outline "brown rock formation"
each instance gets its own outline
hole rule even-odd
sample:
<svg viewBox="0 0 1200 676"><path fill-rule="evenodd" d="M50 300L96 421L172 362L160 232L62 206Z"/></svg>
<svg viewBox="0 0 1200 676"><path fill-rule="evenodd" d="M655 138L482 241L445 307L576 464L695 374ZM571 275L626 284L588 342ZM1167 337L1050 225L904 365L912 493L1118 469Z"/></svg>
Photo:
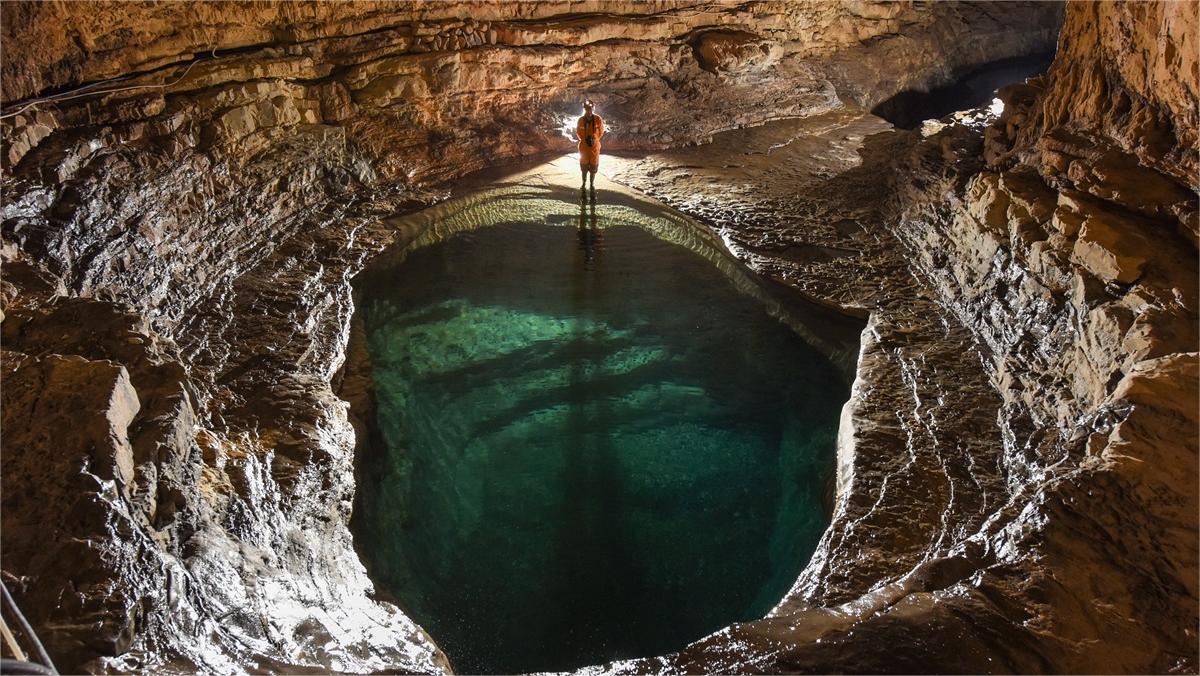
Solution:
<svg viewBox="0 0 1200 676"><path fill-rule="evenodd" d="M586 91L615 128L609 148L663 148L712 142L612 164L617 177L712 225L756 269L823 303L869 317L854 394L844 413L838 514L809 570L770 619L732 628L673 656L624 666L635 670L1196 671L1196 489L1196 11L1194 3L1071 4L1054 69L1042 80L1006 91L1006 113L985 132L957 125L926 141L860 112L900 90L942 84L973 64L1046 50L1056 34L1058 6L1043 4L681 2L2 4L3 248L3 573L65 670L444 670L447 665L428 637L391 605L374 601L345 527L353 489L353 433L335 388L352 312L348 281L371 255L400 238L386 217L438 199L418 187L502 160L571 146L557 131ZM806 119L729 132L786 116Z"/></svg>
<svg viewBox="0 0 1200 676"><path fill-rule="evenodd" d="M1042 136L1059 129L1089 131L1102 137L1150 168L1160 170L1179 181L1194 184L1198 168L1196 154L1200 116L1194 104L1200 92L1200 63L1196 11L1186 3L1163 2L1155 3L1080 3L1068 5L1068 24L1075 27L1060 40L1061 57L1046 79L1047 94L1040 103Z"/></svg>
<svg viewBox="0 0 1200 676"><path fill-rule="evenodd" d="M1198 453L1197 267L1194 228L1194 148L1179 140L1195 134L1195 77L1148 91L1140 65L1116 67L1106 54L1176 54L1176 62L1194 61L1195 5L1071 4L1055 64L1048 77L1006 90L1007 109L984 134L955 125L928 139L870 136L860 154L863 164L812 187L791 178L788 211L759 173L725 175L715 194L733 194L732 205L702 213L730 239L747 244L756 265L837 304L870 311L856 386L843 421L839 506L822 547L788 599L766 620L736 626L665 658L619 665L618 669L680 671L847 671L1196 672ZM719 169L687 151L657 154L625 169L622 179L649 189L686 211ZM815 245L850 252L833 263L797 265L773 252ZM865 238L830 225L867 220L889 224ZM864 176L886 173L891 200L862 189ZM894 297L896 266L915 273L918 286ZM1146 137L1129 122L1141 119L1171 134ZM784 173L805 159L784 155L770 164ZM910 159L892 167L878 152L901 155L909 146ZM858 279L826 291L829 279ZM826 137L852 139L848 126ZM1101 81L1084 88L1079 72ZM878 645L904 645L902 650L880 652ZM955 359L966 351L982 361ZM1107 25L1124 16L1122 31Z"/></svg>

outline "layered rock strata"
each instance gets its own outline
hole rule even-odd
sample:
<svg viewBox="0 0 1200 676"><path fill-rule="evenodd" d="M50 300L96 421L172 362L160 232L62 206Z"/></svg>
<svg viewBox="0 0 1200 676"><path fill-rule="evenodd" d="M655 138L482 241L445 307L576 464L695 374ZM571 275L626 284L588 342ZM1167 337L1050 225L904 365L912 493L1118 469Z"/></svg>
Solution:
<svg viewBox="0 0 1200 676"><path fill-rule="evenodd" d="M343 357L351 306L347 279L395 236L381 217L433 199L414 189L418 181L455 175L509 157L567 146L558 129L584 92L599 100L614 128L609 146L663 145L704 139L713 130L835 108L839 94L878 99L901 87L941 82L975 62L1043 49L1054 34L1057 8L1043 5L915 7L897 4L800 5L682 2L626 5L434 3L111 5L4 3L3 113L5 362L5 560L7 578L65 669L399 669L434 672L447 667L427 638L390 605L374 603L345 528L353 488L351 427L331 386ZM94 398L95 427L55 423L66 394L106 378L114 395ZM913 68L903 74L875 68L906 55ZM23 497L17 485L37 487L52 497ZM79 583L75 561L89 561L87 582ZM956 40L985 48L950 49Z"/></svg>
<svg viewBox="0 0 1200 676"><path fill-rule="evenodd" d="M1195 111L1193 6L1071 6L1056 66L1041 84L1009 91L1006 115L986 133L957 126L926 142L854 111L902 90L940 84L974 63L1048 50L1060 8L1047 4L677 3L136 5L4 4L3 116L4 574L65 670L447 670L430 639L391 605L376 602L345 530L353 488L353 435L337 385L352 311L348 280L374 252L411 234L391 229L386 217L437 200L417 187L504 159L569 146L558 130L584 92L598 100L615 129L610 148L659 148L710 140L719 131L796 115L811 119L716 137L713 145L625 162L616 176L711 224L753 266L821 302L869 317L854 396L844 413L839 513L811 567L771 618L718 634L674 656L625 668L693 670L1195 670L1195 523L1195 491L1178 478L1195 472L1195 258L1188 144ZM1173 630L1151 636L1133 627L1154 615ZM1066 104L1081 88L1095 92L1093 107ZM1149 40L1165 30L1174 51ZM880 640L912 647L880 653Z"/></svg>
<svg viewBox="0 0 1200 676"><path fill-rule="evenodd" d="M1096 297L1093 314L1074 305L1069 290L1048 294L1040 281L1048 269L1058 278L1092 275L1080 261L1064 258L1031 271L1024 248L995 236L981 187L992 181L981 162L982 130L955 126L929 139L889 131L861 137L874 118L849 118L814 128L823 118L806 119L798 153L767 152L780 138L761 145L739 133L728 143L745 151L733 171L690 150L655 154L624 165L616 177L706 219L760 272L788 282L820 302L868 315L854 392L842 415L838 502L833 523L808 569L770 618L722 631L673 656L606 667L627 672L749 671L758 673L847 671L1058 672L1063 671L1194 672L1195 550L1197 388L1195 306L1173 302L1174 289L1195 294L1196 265L1186 240L1167 228L1169 246L1151 261L1165 276L1141 279L1138 293ZM827 179L809 158L835 156L860 144L861 163ZM1123 326L1106 319L1151 289L1162 308L1140 303ZM1015 233L1029 220L1012 196L999 220ZM767 176L777 171L799 178L780 194ZM766 127L755 134L789 136L797 131ZM904 158L893 180L878 180ZM880 652L879 644L904 645L904 650Z"/></svg>

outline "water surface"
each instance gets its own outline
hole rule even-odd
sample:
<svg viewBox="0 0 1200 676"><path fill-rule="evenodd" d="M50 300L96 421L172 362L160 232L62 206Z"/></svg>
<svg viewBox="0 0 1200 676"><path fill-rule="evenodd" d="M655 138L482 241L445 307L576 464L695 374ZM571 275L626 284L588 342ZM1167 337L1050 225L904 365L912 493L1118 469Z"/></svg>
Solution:
<svg viewBox="0 0 1200 676"><path fill-rule="evenodd" d="M356 281L375 390L374 430L360 461L360 494L354 522L358 543L375 581L427 630L460 672L505 673L562 669L671 651L728 624L760 617L782 598L807 562L828 520L822 502L832 464L838 413L849 393L844 374L710 261L605 211L602 195L599 213L585 201L566 217L488 224L375 266Z"/></svg>

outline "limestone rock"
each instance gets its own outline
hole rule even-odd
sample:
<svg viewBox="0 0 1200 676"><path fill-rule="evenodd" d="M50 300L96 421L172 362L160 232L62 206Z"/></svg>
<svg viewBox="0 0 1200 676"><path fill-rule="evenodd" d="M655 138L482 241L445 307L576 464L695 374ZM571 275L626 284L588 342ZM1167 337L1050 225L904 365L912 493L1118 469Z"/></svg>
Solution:
<svg viewBox="0 0 1200 676"><path fill-rule="evenodd" d="M375 599L346 528L353 502L353 426L334 386L345 358L353 304L347 280L380 250L415 233L395 230L388 216L437 202L449 188L421 188L504 160L572 147L560 130L591 95L614 126L609 147L641 150L644 157L605 157L605 171L710 225L755 271L826 307L869 318L847 408L837 513L810 567L771 617L726 629L674 655L614 666L613 671L853 671L858 670L1195 671L1195 565L1194 472L1197 211L1192 203L1196 112L1194 3L1070 3L1056 66L1045 78L1005 92L1005 116L986 134L956 125L925 142L859 110L905 89L928 88L977 63L1050 49L1061 9L1053 4L588 2L175 4L0 3L5 113L55 90L106 83L101 94L37 105L3 120L3 246L4 571L65 669L97 671L448 671L434 642L392 605ZM360 402L363 382L340 383ZM45 523L63 530L46 547Z"/></svg>
<svg viewBox="0 0 1200 676"><path fill-rule="evenodd" d="M30 588L19 590L30 602L23 606L37 625L51 628L53 642L67 669L77 664L71 658L87 652L87 646L98 641L117 653L128 647L139 604L122 572L123 565L144 565L135 553L146 544L138 541L125 507L135 480L133 451L129 441L130 426L140 407L126 369L117 363L53 355L41 359L7 351L3 352L5 459L2 472L4 487L5 571Z"/></svg>
<svg viewBox="0 0 1200 676"><path fill-rule="evenodd" d="M1131 283L1139 277L1150 256L1151 242L1138 231L1136 224L1111 213L1090 213L1084 217L1072 255L1072 259L1106 282Z"/></svg>
<svg viewBox="0 0 1200 676"><path fill-rule="evenodd" d="M1043 126L1047 130L1062 126L1094 128L1148 165L1184 183L1193 180L1197 170L1195 153L1185 149L1196 148L1200 116L1194 104L1200 89L1196 74L1200 64L1197 14L1187 3L1159 2L1137 5L1117 3L1089 2L1069 3L1058 57L1047 78L1047 94L1040 102Z"/></svg>
<svg viewBox="0 0 1200 676"><path fill-rule="evenodd" d="M693 40L693 48L700 67L712 73L727 72L738 72L752 69L761 70L777 63L782 54L782 48L760 39L757 35L748 32L716 30L703 32Z"/></svg>

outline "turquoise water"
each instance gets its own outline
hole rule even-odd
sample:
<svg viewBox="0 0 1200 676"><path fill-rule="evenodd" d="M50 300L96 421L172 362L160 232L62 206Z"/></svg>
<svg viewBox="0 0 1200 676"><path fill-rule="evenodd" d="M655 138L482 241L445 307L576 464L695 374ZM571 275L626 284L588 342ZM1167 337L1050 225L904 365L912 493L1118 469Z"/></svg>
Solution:
<svg viewBox="0 0 1200 676"><path fill-rule="evenodd" d="M482 228L415 251L400 264L376 266L356 280L375 390L374 430L359 462L360 490L354 525L360 550L376 583L427 630L461 673L506 673L569 669L616 659L667 653L728 624L761 617L787 592L810 556L828 521L822 499L832 467L838 414L849 387L829 361L732 284L709 260L630 225L584 219L575 224L509 223Z"/></svg>

